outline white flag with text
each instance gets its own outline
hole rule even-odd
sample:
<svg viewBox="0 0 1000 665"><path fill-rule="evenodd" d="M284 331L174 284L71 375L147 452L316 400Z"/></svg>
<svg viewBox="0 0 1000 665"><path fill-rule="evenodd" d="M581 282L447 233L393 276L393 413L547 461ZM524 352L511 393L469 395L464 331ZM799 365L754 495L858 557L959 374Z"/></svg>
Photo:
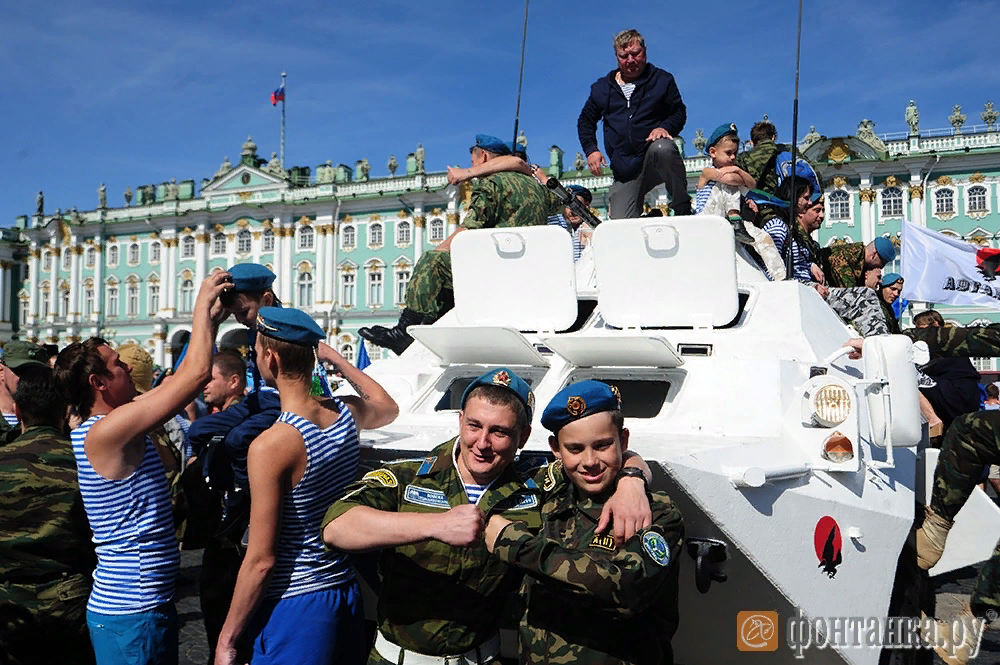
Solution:
<svg viewBox="0 0 1000 665"><path fill-rule="evenodd" d="M906 299L945 304L973 306L1000 309L1000 250L971 244L950 236L916 225L904 220L902 224L902 274L904 278L902 297Z"/></svg>

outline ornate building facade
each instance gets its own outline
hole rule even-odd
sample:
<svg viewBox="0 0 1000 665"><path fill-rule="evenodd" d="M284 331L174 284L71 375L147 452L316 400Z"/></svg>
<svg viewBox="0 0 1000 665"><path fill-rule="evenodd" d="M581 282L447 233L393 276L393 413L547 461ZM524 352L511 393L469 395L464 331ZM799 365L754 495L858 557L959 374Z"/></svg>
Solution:
<svg viewBox="0 0 1000 665"><path fill-rule="evenodd" d="M415 262L454 231L464 215L468 187L449 186L446 173L426 173L422 145L401 164L390 156L387 177L371 178L367 159L355 163L284 169L273 154L270 161L257 157L257 146L248 138L235 165L226 158L212 178L168 182L126 190L123 207L108 207L102 184L96 209L45 215L40 194L36 214L22 217L0 239L0 341L16 337L63 345L97 334L114 343L137 342L149 349L158 365L171 365L190 333L192 309L198 285L210 272L241 262L262 262L276 273L275 291L284 304L308 311L328 334L328 342L352 360L357 352L360 326L394 324ZM855 136L827 138L813 130L800 142L805 156L817 165L827 194L827 219L818 234L821 244L870 240L881 234L898 240L902 218L984 245L1000 245L1000 216L997 114L988 103L981 126L966 127L959 107L949 119L952 129L921 131L915 105L906 110L909 131L897 136L875 135L872 121L862 121ZM562 149L551 146L547 171L567 184L582 184L595 192L595 213L606 218L610 170L596 177L586 171L582 154L564 169ZM703 131L697 129L693 145L697 153L685 159L692 192L701 169L709 165ZM1000 312L941 307L946 318L962 324L1000 320ZM220 346L239 349L247 344L244 329L230 319L220 329ZM666 208L667 194L661 186L647 197L647 205ZM390 352L369 347L373 360Z"/></svg>

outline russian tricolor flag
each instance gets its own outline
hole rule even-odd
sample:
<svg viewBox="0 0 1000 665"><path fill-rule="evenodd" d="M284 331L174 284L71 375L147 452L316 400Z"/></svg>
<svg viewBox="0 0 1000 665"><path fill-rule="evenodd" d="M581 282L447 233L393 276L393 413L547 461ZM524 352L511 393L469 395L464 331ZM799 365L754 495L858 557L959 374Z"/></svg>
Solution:
<svg viewBox="0 0 1000 665"><path fill-rule="evenodd" d="M285 100L285 85L283 81L279 87L271 95L270 99L274 107L277 103Z"/></svg>

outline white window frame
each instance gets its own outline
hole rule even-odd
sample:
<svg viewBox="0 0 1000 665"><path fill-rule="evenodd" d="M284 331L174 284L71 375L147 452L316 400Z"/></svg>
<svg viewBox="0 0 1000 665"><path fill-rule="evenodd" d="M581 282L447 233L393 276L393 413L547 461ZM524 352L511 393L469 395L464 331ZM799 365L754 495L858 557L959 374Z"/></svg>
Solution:
<svg viewBox="0 0 1000 665"><path fill-rule="evenodd" d="M193 235L186 235L181 240L181 248L180 257L182 260L187 259L195 259L197 253L196 248L197 243Z"/></svg>
<svg viewBox="0 0 1000 665"><path fill-rule="evenodd" d="M445 234L446 226L444 220L436 218L430 221L428 228L428 238L430 242L435 243L442 242L445 238ZM434 233L436 228L441 229L439 234Z"/></svg>
<svg viewBox="0 0 1000 665"><path fill-rule="evenodd" d="M353 224L346 224L341 227L341 237L342 249L349 250L356 248L357 229Z"/></svg>
<svg viewBox="0 0 1000 665"><path fill-rule="evenodd" d="M150 263L158 263L161 259L161 249L162 247L159 241L154 241L150 243L149 249Z"/></svg>
<svg viewBox="0 0 1000 665"><path fill-rule="evenodd" d="M237 254L248 254L252 252L252 243L253 239L252 234L248 229L241 229L237 234L236 242L237 244Z"/></svg>
<svg viewBox="0 0 1000 665"><path fill-rule="evenodd" d="M179 288L179 312L187 314L192 313L194 302L194 280L189 278L182 278Z"/></svg>
<svg viewBox="0 0 1000 665"><path fill-rule="evenodd" d="M369 247L375 248L384 246L384 225L379 221L369 223L368 228Z"/></svg>
<svg viewBox="0 0 1000 665"><path fill-rule="evenodd" d="M139 293L139 283L137 282L126 283L126 316L130 318L134 318L138 317L139 313L140 298Z"/></svg>
<svg viewBox="0 0 1000 665"><path fill-rule="evenodd" d="M61 259L62 263L61 269L67 272L71 270L72 266L72 252L71 248L67 247L63 250Z"/></svg>
<svg viewBox="0 0 1000 665"><path fill-rule="evenodd" d="M366 270L366 287L366 305L369 307L380 308L384 306L385 298L385 290L384 269L380 268Z"/></svg>
<svg viewBox="0 0 1000 665"><path fill-rule="evenodd" d="M396 223L396 245L401 247L408 246L412 241L412 228L410 222L406 220L401 220Z"/></svg>
<svg viewBox="0 0 1000 665"><path fill-rule="evenodd" d="M275 235L273 229L265 228L262 234L262 252L274 252L275 244Z"/></svg>
<svg viewBox="0 0 1000 665"><path fill-rule="evenodd" d="M343 358L347 361L353 365L355 361L355 349L353 344L348 342L341 345L340 349L340 353Z"/></svg>
<svg viewBox="0 0 1000 665"><path fill-rule="evenodd" d="M96 247L90 246L86 248L85 257L85 268L89 269L93 269L96 264L96 258L97 252Z"/></svg>
<svg viewBox="0 0 1000 665"><path fill-rule="evenodd" d="M141 251L140 246L138 242L134 242L129 244L128 251L128 265L138 265L140 261L141 257Z"/></svg>
<svg viewBox="0 0 1000 665"><path fill-rule="evenodd" d="M980 219L991 213L991 186L987 183L976 183L965 186L963 190L964 207L966 215L973 218ZM984 207L981 209L972 209L971 204L971 190L978 187L984 189Z"/></svg>
<svg viewBox="0 0 1000 665"><path fill-rule="evenodd" d="M341 307L345 308L354 308L357 304L357 281L356 277L357 273L354 271L348 272L342 270L341 279Z"/></svg>
<svg viewBox="0 0 1000 665"><path fill-rule="evenodd" d="M941 220L952 220L958 213L956 197L957 192L953 186L943 186L935 188L932 194L933 198L932 207L932 216ZM945 193L950 193L951 197L951 211L941 211L939 207L939 196Z"/></svg>
<svg viewBox="0 0 1000 665"><path fill-rule="evenodd" d="M119 306L120 284L115 280L113 279L107 283L107 315L109 318L118 316Z"/></svg>
<svg viewBox="0 0 1000 665"><path fill-rule="evenodd" d="M118 266L120 261L120 247L116 244L108 245L107 252L107 265L111 267Z"/></svg>
<svg viewBox="0 0 1000 665"><path fill-rule="evenodd" d="M151 283L148 285L147 302L147 313L149 318L153 318L159 310L159 299L160 287L159 283Z"/></svg>
<svg viewBox="0 0 1000 665"><path fill-rule="evenodd" d="M826 207L826 216L825 223L828 228L835 223L842 223L846 222L849 226L853 226L853 197L852 193L845 189L835 189L827 196ZM834 194L842 194L847 195L847 200L841 203L846 204L847 217L834 218L832 214L834 202L832 198Z"/></svg>
<svg viewBox="0 0 1000 665"><path fill-rule="evenodd" d="M59 302L59 315L62 319L68 317L70 310L70 291L68 287L64 289L61 285L60 289Z"/></svg>
<svg viewBox="0 0 1000 665"><path fill-rule="evenodd" d="M395 281L395 292L396 298L395 303L400 306L404 303L406 290L409 282L412 277L412 266L396 266L394 271Z"/></svg>
<svg viewBox="0 0 1000 665"><path fill-rule="evenodd" d="M882 188L879 195L880 201L879 212L880 210L880 219L900 219L904 217L906 212L904 190L901 186ZM886 193L891 191L899 193L899 210L898 214L890 210L888 215L886 212L886 206L891 202L886 197Z"/></svg>
<svg viewBox="0 0 1000 665"><path fill-rule="evenodd" d="M212 256L225 256L227 252L227 238L225 232L217 231L211 236L211 252Z"/></svg>
<svg viewBox="0 0 1000 665"><path fill-rule="evenodd" d="M89 319L95 313L95 291L93 282L88 280L88 281L84 283L84 316Z"/></svg>
<svg viewBox="0 0 1000 665"><path fill-rule="evenodd" d="M311 226L307 225L304 225L299 228L297 248L301 251L305 251L315 249L315 232Z"/></svg>

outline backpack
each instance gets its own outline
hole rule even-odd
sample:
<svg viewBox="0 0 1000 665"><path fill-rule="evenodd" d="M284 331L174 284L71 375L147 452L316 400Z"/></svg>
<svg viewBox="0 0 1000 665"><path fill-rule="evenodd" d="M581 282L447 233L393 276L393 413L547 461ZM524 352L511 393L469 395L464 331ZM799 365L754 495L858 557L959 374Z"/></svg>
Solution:
<svg viewBox="0 0 1000 665"><path fill-rule="evenodd" d="M810 182L812 190L812 200L815 201L822 195L822 188L820 184L819 178L812 166L803 157L797 156L794 170L796 176ZM790 151L781 151L775 154L775 169L777 173L779 186L792 174L792 156Z"/></svg>

